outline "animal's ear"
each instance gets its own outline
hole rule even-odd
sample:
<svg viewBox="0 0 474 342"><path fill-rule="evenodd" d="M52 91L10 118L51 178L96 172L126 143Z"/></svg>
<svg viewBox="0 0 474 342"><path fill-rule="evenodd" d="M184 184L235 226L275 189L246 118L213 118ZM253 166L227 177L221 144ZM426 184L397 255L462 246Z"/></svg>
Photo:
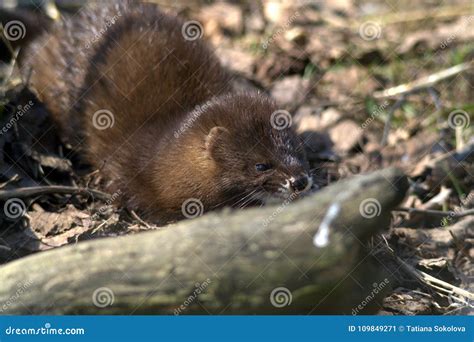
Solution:
<svg viewBox="0 0 474 342"><path fill-rule="evenodd" d="M225 128L221 126L216 126L211 129L206 137L205 142L205 147L211 157L215 159L219 157L220 151L225 138L229 136L229 131Z"/></svg>

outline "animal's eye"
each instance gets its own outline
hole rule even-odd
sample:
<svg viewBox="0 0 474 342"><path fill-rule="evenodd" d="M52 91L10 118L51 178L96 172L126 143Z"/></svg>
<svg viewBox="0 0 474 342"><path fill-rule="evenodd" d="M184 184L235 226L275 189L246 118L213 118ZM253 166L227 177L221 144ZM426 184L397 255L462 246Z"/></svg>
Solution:
<svg viewBox="0 0 474 342"><path fill-rule="evenodd" d="M260 172L266 171L270 169L271 169L271 165L262 163L259 163L255 165L255 169Z"/></svg>

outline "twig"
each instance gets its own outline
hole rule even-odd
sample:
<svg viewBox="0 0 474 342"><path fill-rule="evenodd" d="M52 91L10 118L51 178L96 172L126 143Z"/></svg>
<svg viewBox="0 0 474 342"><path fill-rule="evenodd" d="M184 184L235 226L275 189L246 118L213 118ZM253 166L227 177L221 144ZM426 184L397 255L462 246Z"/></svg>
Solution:
<svg viewBox="0 0 474 342"><path fill-rule="evenodd" d="M7 48L12 57L12 59L9 66L10 70L7 72L7 76L4 79L2 83L2 88L4 88L7 83L11 81L11 77L13 73L15 66L19 66L17 61L20 50L20 48L18 48L14 49L11 44L9 40L5 38L3 24L0 23L1 36L0 34L0 36L3 43ZM26 84L23 79L21 73L20 74L20 84Z"/></svg>
<svg viewBox="0 0 474 342"><path fill-rule="evenodd" d="M420 271L404 261L393 252L389 250L389 253L405 272L406 272L425 285L431 288L436 290L440 295L447 295L454 300L467 306L472 307L474 306L470 302L474 300L474 294L469 291L453 285L444 281L434 277L422 271ZM466 298L467 300L463 299Z"/></svg>
<svg viewBox="0 0 474 342"><path fill-rule="evenodd" d="M376 99L382 99L400 96L394 105L389 110L385 123L381 144L384 147L387 143L388 137L394 112L402 106L407 100L408 96L423 91L428 91L432 99L434 100L437 112L439 112L441 108L441 103L435 89L433 87L436 83L440 81L456 75L473 67L474 65L474 61L470 61L452 67L420 79L381 91L376 92L372 95Z"/></svg>
<svg viewBox="0 0 474 342"><path fill-rule="evenodd" d="M17 182L20 178L21 177L17 174L15 174L15 175L6 181L1 183L0 184L0 189L1 189L7 186L12 183Z"/></svg>
<svg viewBox="0 0 474 342"><path fill-rule="evenodd" d="M8 70L6 71L4 79L2 83L2 90L4 89L7 83L11 81L12 76L15 69L15 66L17 66L18 55L20 50L19 47L12 52L12 58L8 66ZM17 84L12 84L15 85Z"/></svg>
<svg viewBox="0 0 474 342"><path fill-rule="evenodd" d="M431 75L403 84L382 91L378 91L373 94L374 99L381 99L393 97L410 93L414 92L431 87L440 81L454 76L460 73L470 69L474 66L474 61L469 61L440 71Z"/></svg>
<svg viewBox="0 0 474 342"><path fill-rule="evenodd" d="M430 95L432 99L435 104L436 110L439 111L442 109L442 106L440 98L439 93L434 87L428 87L427 90Z"/></svg>
<svg viewBox="0 0 474 342"><path fill-rule="evenodd" d="M474 294L468 291L448 283L432 276L422 271L417 270L412 266L408 264L397 256L393 255L398 263L402 266L401 267L415 278L425 284L440 291L450 295L454 294L468 299L470 300L474 300Z"/></svg>
<svg viewBox="0 0 474 342"><path fill-rule="evenodd" d="M111 218L110 216L108 219L99 224L96 228L92 230L91 234L93 235L94 234L98 231L104 226L106 225Z"/></svg>
<svg viewBox="0 0 474 342"><path fill-rule="evenodd" d="M467 6L448 6L442 7L436 10L436 12L431 13L427 13L426 9L414 11L404 11L392 13L386 15L371 16L364 17L364 21L373 19L379 21L381 25L386 25L397 24L422 20L425 21L429 18L433 19L437 19L455 17L464 15L468 15L472 13L472 9L469 5ZM361 23L358 21L352 25L357 28Z"/></svg>
<svg viewBox="0 0 474 342"><path fill-rule="evenodd" d="M131 216L146 227L146 228L151 229L152 227L142 219L138 216L134 210L130 210L130 212Z"/></svg>
<svg viewBox="0 0 474 342"><path fill-rule="evenodd" d="M474 209L472 209L460 212L450 211L429 210L425 209L410 208L400 207L401 208L394 209L394 211L398 211L412 213L420 213L428 215L443 216L451 216L457 218L461 218L467 216L474 215Z"/></svg>
<svg viewBox="0 0 474 342"><path fill-rule="evenodd" d="M382 147L386 145L388 139L388 135L391 127L391 121L396 110L400 108L406 101L406 97L404 94L401 98L396 101L396 102L390 109L386 119L382 138L381 143Z"/></svg>
<svg viewBox="0 0 474 342"><path fill-rule="evenodd" d="M66 186L39 186L37 187L28 187L15 189L5 190L0 190L0 200L6 200L12 198L24 198L49 194L76 194L87 195L95 197L102 200L106 201L110 199L110 195L97 190L85 188L81 188Z"/></svg>

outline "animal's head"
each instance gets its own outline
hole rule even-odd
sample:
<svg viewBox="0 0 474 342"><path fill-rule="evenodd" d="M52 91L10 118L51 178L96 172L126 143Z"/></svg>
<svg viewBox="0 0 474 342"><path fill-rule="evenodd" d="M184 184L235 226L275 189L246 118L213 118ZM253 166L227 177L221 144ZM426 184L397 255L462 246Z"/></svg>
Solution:
<svg viewBox="0 0 474 342"><path fill-rule="evenodd" d="M212 123L207 125L208 129L204 145L208 155L216 165L219 186L230 193L246 195L251 199L265 202L270 199L286 199L293 195L298 195L306 192L311 188L312 184L309 167L301 142L291 126L292 120L288 112L278 109L272 100L265 96L254 94L225 95L212 101L207 109L211 115L207 116ZM237 195L236 200L242 200Z"/></svg>

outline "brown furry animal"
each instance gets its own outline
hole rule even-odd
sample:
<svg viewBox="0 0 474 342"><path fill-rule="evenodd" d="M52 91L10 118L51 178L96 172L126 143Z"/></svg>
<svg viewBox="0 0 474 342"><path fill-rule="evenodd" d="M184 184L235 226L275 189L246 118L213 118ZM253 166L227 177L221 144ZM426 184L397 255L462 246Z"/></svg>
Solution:
<svg viewBox="0 0 474 342"><path fill-rule="evenodd" d="M31 73L31 85L50 111L62 134L64 140L82 151L90 162L111 181L111 191L120 190L126 205L138 210L148 218L162 223L189 216L187 203L199 204L198 211L228 206L240 207L264 202L270 198L286 198L290 195L308 190L312 184L306 159L297 137L285 120L291 120L265 95L254 93L235 93L232 89L230 76L204 42L191 34L199 34L199 27L162 13L153 4L135 4L121 3L83 11L73 18L59 23L46 35L27 48L22 69Z"/></svg>

